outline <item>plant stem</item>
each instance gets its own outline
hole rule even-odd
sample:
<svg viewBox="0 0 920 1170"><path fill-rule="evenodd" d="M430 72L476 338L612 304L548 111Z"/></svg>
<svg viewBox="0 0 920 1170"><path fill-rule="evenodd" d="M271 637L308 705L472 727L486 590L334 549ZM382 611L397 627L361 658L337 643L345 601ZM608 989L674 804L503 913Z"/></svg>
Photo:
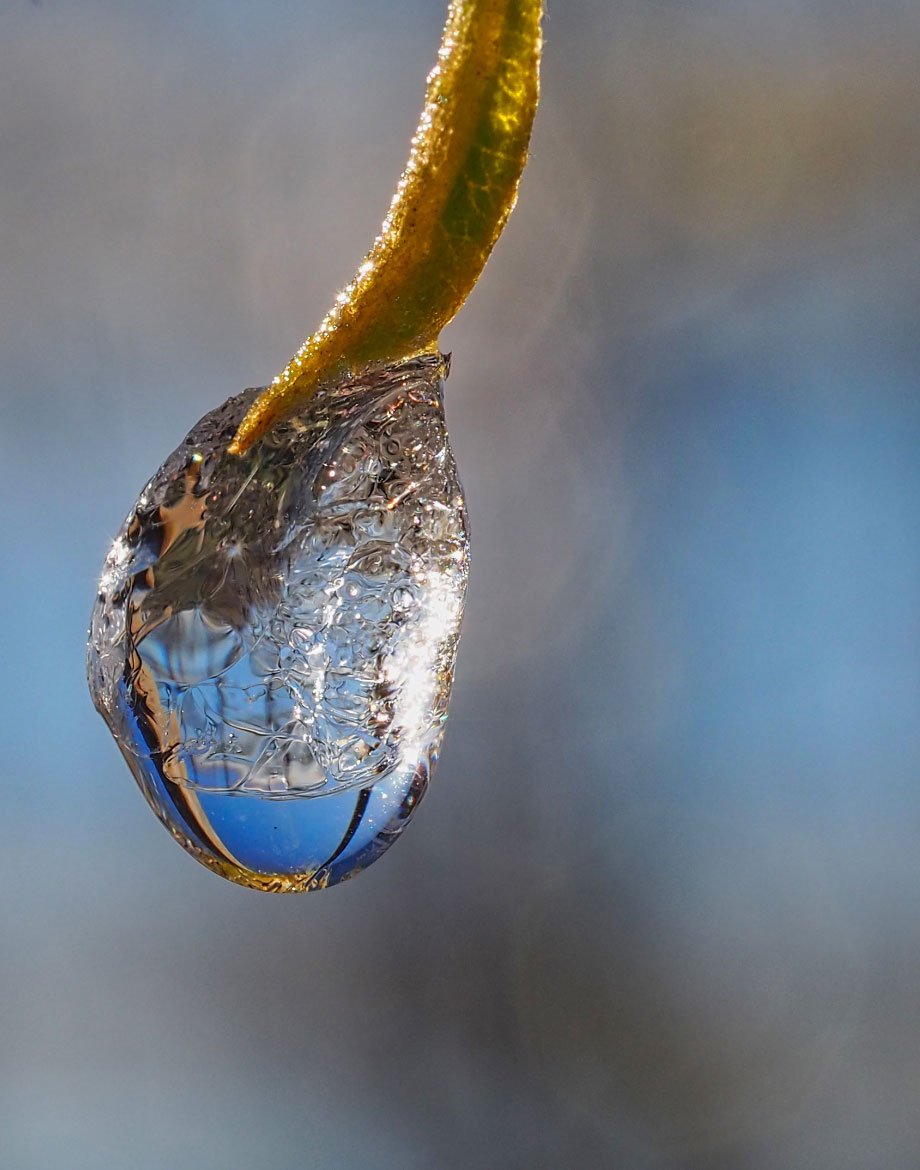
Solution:
<svg viewBox="0 0 920 1170"><path fill-rule="evenodd" d="M436 349L439 334L461 308L478 279L514 205L527 154L539 92L542 0L451 0L437 64L429 76L425 103L408 161L380 233L351 283L340 293L331 311L273 382L253 403L228 450L241 455L278 420L300 410L321 384Z"/></svg>

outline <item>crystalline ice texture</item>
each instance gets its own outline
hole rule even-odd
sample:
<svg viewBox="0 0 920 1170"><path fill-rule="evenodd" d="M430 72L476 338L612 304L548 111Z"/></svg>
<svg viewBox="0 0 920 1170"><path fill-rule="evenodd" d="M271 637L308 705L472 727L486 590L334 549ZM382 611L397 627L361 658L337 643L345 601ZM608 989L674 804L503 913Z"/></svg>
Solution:
<svg viewBox="0 0 920 1170"><path fill-rule="evenodd" d="M442 413L443 359L424 357L316 394L303 415L279 426L242 457L227 456L226 447L257 391L240 394L203 418L145 487L105 560L90 632L88 672L93 697L155 814L195 858L233 881L270 891L308 890L338 882L369 865L397 838L426 790L444 728L468 570L467 516Z"/></svg>

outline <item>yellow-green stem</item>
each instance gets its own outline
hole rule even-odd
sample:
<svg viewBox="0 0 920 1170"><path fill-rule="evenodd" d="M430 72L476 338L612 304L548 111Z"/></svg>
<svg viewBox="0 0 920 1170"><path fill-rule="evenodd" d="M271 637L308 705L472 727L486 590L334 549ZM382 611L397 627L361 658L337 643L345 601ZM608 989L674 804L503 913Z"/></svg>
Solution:
<svg viewBox="0 0 920 1170"><path fill-rule="evenodd" d="M542 0L451 0L437 65L429 76L425 104L406 167L379 236L355 276L321 324L248 411L229 449L235 455L247 451L275 422L300 410L320 385L384 364L436 350L438 335L460 309L475 284L514 205L538 102Z"/></svg>

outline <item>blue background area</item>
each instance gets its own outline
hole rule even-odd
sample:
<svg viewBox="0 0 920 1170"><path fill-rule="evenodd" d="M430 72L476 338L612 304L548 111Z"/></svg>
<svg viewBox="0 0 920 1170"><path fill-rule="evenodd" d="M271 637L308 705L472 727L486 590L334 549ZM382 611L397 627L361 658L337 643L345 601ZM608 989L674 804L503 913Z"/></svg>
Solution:
<svg viewBox="0 0 920 1170"><path fill-rule="evenodd" d="M104 550L144 480L198 417L228 395L271 377L318 319L373 237L405 155L443 15L439 2L9 0L0 9L0 490L4 808L0 832L0 1166L21 1170L248 1166L284 1170L619 1166L626 1170L908 1170L920 1164L920 94L920 8L913 2L578 0L550 4L544 99L520 206L467 310L443 339L454 354L447 415L470 506L475 556L451 720L434 786L405 838L366 875L321 895L272 899L225 884L188 860L150 816L84 690L85 627Z"/></svg>

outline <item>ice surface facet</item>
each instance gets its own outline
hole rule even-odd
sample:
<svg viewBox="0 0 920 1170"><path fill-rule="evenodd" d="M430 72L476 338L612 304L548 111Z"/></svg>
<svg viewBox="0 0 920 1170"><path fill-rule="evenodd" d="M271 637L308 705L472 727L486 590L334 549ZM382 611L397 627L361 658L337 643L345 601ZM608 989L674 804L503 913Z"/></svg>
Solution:
<svg viewBox="0 0 920 1170"><path fill-rule="evenodd" d="M442 414L444 360L426 356L318 393L301 416L276 427L243 457L227 456L226 448L257 390L246 391L204 417L148 483L115 539L104 565L90 631L88 670L91 693L154 812L183 846L204 865L241 884L272 891L307 890L335 883L369 865L396 839L424 794L443 734L468 571L466 510Z"/></svg>

